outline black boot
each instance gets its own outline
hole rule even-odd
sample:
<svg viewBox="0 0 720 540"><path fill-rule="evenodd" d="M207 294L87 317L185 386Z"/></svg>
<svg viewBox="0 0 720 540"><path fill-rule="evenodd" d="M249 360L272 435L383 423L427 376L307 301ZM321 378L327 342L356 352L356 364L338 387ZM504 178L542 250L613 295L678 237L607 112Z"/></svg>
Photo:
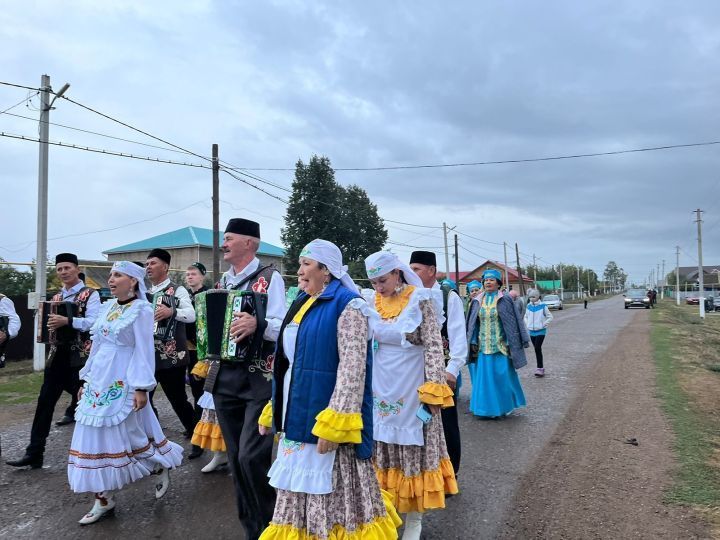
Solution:
<svg viewBox="0 0 720 540"><path fill-rule="evenodd" d="M62 418L55 422L56 427L57 426L62 426L70 424L75 422L75 418L71 416L66 414Z"/></svg>
<svg viewBox="0 0 720 540"><path fill-rule="evenodd" d="M199 457L203 455L204 451L204 449L197 445L192 445L192 447L191 451L188 456L188 459L191 460Z"/></svg>
<svg viewBox="0 0 720 540"><path fill-rule="evenodd" d="M25 454L23 457L17 460L12 460L6 461L7 464L14 467L24 467L29 466L34 469L42 468L43 462L43 455L35 456Z"/></svg>

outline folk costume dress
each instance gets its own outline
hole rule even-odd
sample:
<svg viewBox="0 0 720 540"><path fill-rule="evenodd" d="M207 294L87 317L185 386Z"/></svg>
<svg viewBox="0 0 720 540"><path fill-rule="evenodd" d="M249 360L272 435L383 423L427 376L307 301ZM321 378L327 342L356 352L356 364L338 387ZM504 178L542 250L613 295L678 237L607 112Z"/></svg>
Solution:
<svg viewBox="0 0 720 540"><path fill-rule="evenodd" d="M277 489L277 500L272 522L262 535L260 540L375 540L396 539L401 521L394 508L389 494L380 490L373 468L371 430L363 421L363 414L371 421L371 386L366 380L366 367L371 365L368 353L368 318L373 315L366 302L334 280L318 300L302 292L297 301L301 307L284 327L281 335L283 354L287 361L282 388L276 388L282 395L282 412L274 411L270 402L260 418L260 424L270 428L280 418L282 427L302 413L291 398L294 377L298 377L296 357L299 342L316 332L301 334L301 327L314 303L322 303L328 294L353 297L342 310L337 323L337 365L335 383L329 403L315 418L312 434L340 444L336 451L319 455L316 444L291 440L286 433L280 433L277 457L269 472L270 484ZM367 459L359 458L356 445L365 444ZM312 401L317 395L308 388ZM275 393L274 406L280 402ZM277 355L275 370L280 365Z"/></svg>
<svg viewBox="0 0 720 540"><path fill-rule="evenodd" d="M139 411L133 411L134 389L150 390L155 387L155 360L153 338L153 309L145 299L136 299L125 304L112 300L104 304L100 314L91 330L92 346L88 360L80 373L84 391L75 414L76 423L69 454L68 467L68 480L73 491L97 493L120 489L125 485L149 475L157 468L173 468L181 464L183 448L166 438L149 403Z"/></svg>
<svg viewBox="0 0 720 540"><path fill-rule="evenodd" d="M426 425L416 415L422 403L447 407L453 405L453 392L446 383L445 367L438 313L442 306L434 306L432 290L405 284L402 291L390 297L383 297L376 293L372 299L375 308L382 320L373 327L376 348L373 362L374 436L375 443L374 456L377 476L381 488L391 493L395 507L401 514L445 508L445 495L459 493L453 468L446 447L441 415L434 415Z"/></svg>
<svg viewBox="0 0 720 540"><path fill-rule="evenodd" d="M518 408L526 406L525 396L517 374L509 355L509 347L498 311L498 302L502 294L497 292L484 292L479 300L478 324L471 338L471 344L478 347L477 361L468 364L472 382L470 410L474 415L494 418L503 416Z"/></svg>
<svg viewBox="0 0 720 540"><path fill-rule="evenodd" d="M226 452L226 447L216 413L213 397L210 392L205 391L197 403L202 409L201 417L195 427L192 438L191 443L204 449L216 452ZM191 374L203 378L207 378L209 367L209 362L201 360L194 365Z"/></svg>

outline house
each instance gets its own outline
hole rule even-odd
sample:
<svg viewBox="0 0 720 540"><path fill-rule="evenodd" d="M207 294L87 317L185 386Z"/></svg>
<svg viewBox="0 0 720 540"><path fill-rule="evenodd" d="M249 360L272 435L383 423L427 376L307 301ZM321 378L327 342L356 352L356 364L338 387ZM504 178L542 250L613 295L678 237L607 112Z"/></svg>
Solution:
<svg viewBox="0 0 720 540"><path fill-rule="evenodd" d="M464 285L471 281L476 280L480 281L484 271L491 268L499 270L503 276L503 282L507 271L508 283L503 284L509 288L521 291L520 279L517 270L506 266L502 263L490 260L486 260L481 265L470 271L462 271L458 273L452 272L449 273L450 279L456 282L464 294ZM531 287L533 282L532 278L523 274L522 281L525 290ZM443 272L438 272L437 276L440 280L445 278L446 274Z"/></svg>
<svg viewBox="0 0 720 540"><path fill-rule="evenodd" d="M698 283L699 269L697 265L693 266L679 267L680 284L691 283ZM720 284L720 266L714 265L703 265L703 279L704 285L716 284ZM674 279L673 281L668 283L668 285L675 285Z"/></svg>
<svg viewBox="0 0 720 540"><path fill-rule="evenodd" d="M161 248L167 250L171 255L171 271L183 271L194 262L201 262L208 270L208 275L214 282L220 278L212 275L213 260L212 255L213 234L211 229L192 226L183 228L103 251L109 261L128 260L144 262L148 253L155 248ZM284 274L283 259L285 252L283 248L261 241L257 256L263 264L274 264ZM224 272L228 265L220 260L220 271ZM223 233L219 232L220 244L222 244Z"/></svg>

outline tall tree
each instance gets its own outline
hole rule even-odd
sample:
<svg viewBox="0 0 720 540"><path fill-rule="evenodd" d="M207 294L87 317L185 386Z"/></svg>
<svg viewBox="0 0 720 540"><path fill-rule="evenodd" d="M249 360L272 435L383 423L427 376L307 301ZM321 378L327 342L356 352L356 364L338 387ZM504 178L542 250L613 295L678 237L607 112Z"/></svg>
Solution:
<svg viewBox="0 0 720 540"><path fill-rule="evenodd" d="M288 274L294 273L298 266L297 259L302 248L313 239L322 238L335 243L340 249L353 277L364 277L363 259L372 252L380 250L387 239L387 232L378 214L376 205L371 202L364 190L354 184L345 189L337 183L329 158L314 155L306 166L301 160L297 161L293 188L285 218L285 225L281 232L281 239L286 249L285 264Z"/></svg>

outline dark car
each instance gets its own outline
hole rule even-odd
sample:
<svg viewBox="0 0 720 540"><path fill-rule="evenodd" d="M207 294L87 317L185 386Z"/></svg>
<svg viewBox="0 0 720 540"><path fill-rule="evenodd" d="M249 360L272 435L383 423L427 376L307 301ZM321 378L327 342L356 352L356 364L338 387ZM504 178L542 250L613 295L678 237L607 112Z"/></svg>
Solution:
<svg viewBox="0 0 720 540"><path fill-rule="evenodd" d="M650 299L646 291L642 289L629 289L625 295L624 304L625 309L632 307L643 307L649 310L650 306Z"/></svg>

